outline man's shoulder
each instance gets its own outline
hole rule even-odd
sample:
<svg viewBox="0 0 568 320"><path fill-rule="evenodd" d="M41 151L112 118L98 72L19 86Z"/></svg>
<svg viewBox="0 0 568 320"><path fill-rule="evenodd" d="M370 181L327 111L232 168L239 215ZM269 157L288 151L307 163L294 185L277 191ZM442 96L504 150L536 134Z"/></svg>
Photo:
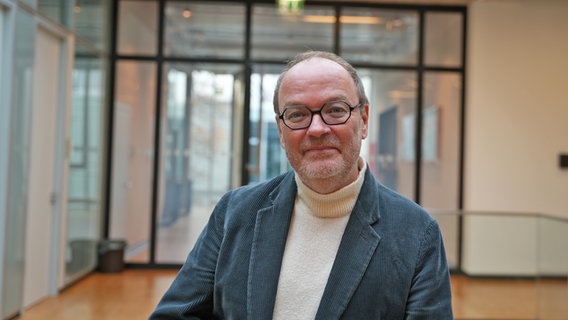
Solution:
<svg viewBox="0 0 568 320"><path fill-rule="evenodd" d="M263 201L274 198L283 188L288 191L294 182L294 177L293 172L287 172L264 181L252 183L238 187L229 191L225 196L225 197L242 203L252 201L256 202Z"/></svg>
<svg viewBox="0 0 568 320"><path fill-rule="evenodd" d="M433 221L432 216L421 206L412 200L402 194L383 185L377 181L377 186L379 198L379 205L381 216L391 216L391 218L408 220L408 218L413 217L412 219L417 219L425 223Z"/></svg>

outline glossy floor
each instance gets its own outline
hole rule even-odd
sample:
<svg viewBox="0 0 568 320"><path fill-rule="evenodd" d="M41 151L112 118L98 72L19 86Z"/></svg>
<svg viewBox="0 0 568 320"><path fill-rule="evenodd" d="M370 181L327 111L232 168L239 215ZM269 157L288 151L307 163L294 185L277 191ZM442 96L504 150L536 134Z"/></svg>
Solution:
<svg viewBox="0 0 568 320"><path fill-rule="evenodd" d="M146 319L175 276L176 270L134 270L130 269L118 274L93 273L74 285L62 291L59 296L46 299L26 310L19 320L43 320L47 319L68 320L112 320ZM513 319L517 320L530 319L568 319L568 284L566 279L541 279L536 281L528 279L480 279L461 276L452 276L453 304L455 319L463 320L468 319Z"/></svg>

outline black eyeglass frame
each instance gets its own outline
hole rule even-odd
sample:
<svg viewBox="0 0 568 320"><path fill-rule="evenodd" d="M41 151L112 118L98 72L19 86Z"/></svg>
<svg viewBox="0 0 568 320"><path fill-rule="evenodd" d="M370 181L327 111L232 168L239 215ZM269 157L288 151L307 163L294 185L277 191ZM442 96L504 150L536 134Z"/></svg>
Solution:
<svg viewBox="0 0 568 320"><path fill-rule="evenodd" d="M334 100L326 102L322 105L320 109L314 110L311 109L306 106L291 106L284 109L278 116L278 117L289 129L294 130L300 130L308 128L312 124L314 114L319 114L323 122L327 125L341 125L346 123L351 117L353 110L354 110L364 105L363 103L359 103L353 106L350 105L348 101L342 100ZM336 103L338 102L344 103L349 109L349 114L345 121L337 123L328 123L322 115L321 113L324 107L332 103ZM287 124L284 118L284 114L287 110L292 108L303 108L307 110L311 113L310 116L310 121L305 126L294 128Z"/></svg>

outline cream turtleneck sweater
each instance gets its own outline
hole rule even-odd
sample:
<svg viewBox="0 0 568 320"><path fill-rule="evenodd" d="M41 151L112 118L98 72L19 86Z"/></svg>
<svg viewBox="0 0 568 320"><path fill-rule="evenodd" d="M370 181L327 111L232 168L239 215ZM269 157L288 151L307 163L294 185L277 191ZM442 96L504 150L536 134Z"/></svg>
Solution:
<svg viewBox="0 0 568 320"><path fill-rule="evenodd" d="M366 164L363 158L358 158L359 174L357 179L349 185L333 193L323 195L315 192L301 182L298 176L295 177L298 190L282 262L275 304L273 319L314 319L342 237L351 212L354 206L364 180L364 173L366 169Z"/></svg>

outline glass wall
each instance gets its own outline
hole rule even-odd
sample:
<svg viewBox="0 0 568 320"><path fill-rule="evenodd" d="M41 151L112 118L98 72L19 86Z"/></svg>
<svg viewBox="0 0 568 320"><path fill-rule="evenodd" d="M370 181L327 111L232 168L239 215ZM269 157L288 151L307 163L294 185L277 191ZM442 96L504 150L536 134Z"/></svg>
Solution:
<svg viewBox="0 0 568 320"><path fill-rule="evenodd" d="M232 133L235 123L234 110L243 103L235 100L238 96L235 91L244 76L240 65L224 64L195 64L174 63L164 65L164 94L166 98L161 120L162 134L160 158L161 166L159 182L161 199L158 211L156 261L162 263L182 263L186 254L192 248L197 236L205 224L216 202L231 186Z"/></svg>
<svg viewBox="0 0 568 320"><path fill-rule="evenodd" d="M458 210L459 184L460 143L462 82L461 75L456 73L432 72L424 75L422 123L422 155L421 172L422 176L420 188L421 198L421 204L429 209L444 210Z"/></svg>
<svg viewBox="0 0 568 320"><path fill-rule="evenodd" d="M67 205L67 221L65 273L65 283L69 283L97 267L97 244L102 235L103 225L103 204L104 163L107 125L106 118L107 113L105 108L108 59L108 24L110 8L108 2L80 0L73 3L66 1L60 1L61 9L75 34L76 42L74 56L72 101L70 131L70 148ZM50 1L51 6L56 2Z"/></svg>
<svg viewBox="0 0 568 320"><path fill-rule="evenodd" d="M164 54L168 56L203 58L231 58L240 59L244 58L245 24L245 8L243 4L227 3L208 3L193 1L176 2L170 1L165 4L165 37L163 46Z"/></svg>
<svg viewBox="0 0 568 320"><path fill-rule="evenodd" d="M412 117L416 113L417 107L416 86L418 73L410 71L387 71L363 69L361 75L370 101L369 134L362 151L369 163L370 168L380 182L392 189L396 190L410 199L414 199L415 177L415 166L416 156L414 152L416 145L414 130L416 123Z"/></svg>
<svg viewBox="0 0 568 320"><path fill-rule="evenodd" d="M123 0L118 3L114 111L111 217L111 234L128 239L127 261L133 263L162 264L181 264L212 208L222 193L235 186L265 180L291 169L280 145L272 102L274 86L284 63L298 53L310 49L338 52L359 70L370 100L369 137L364 141L362 153L374 175L387 186L429 208L443 210L459 208L461 122L464 72L463 60L465 8L448 7L386 6L368 4L306 5L301 15L282 15L273 3L238 1L147 1ZM112 231L131 229L137 236ZM143 141L137 150L132 150L134 140ZM144 119L136 118L139 113L145 114Z"/></svg>
<svg viewBox="0 0 568 320"><path fill-rule="evenodd" d="M156 64L152 62L122 61L116 66L116 94L114 99L113 150L112 185L110 227L109 238L120 239L125 239L131 249L126 257L128 262L149 262L149 250L148 246L153 189L153 169L155 156L154 141L154 135L156 116L155 100L156 102L157 73Z"/></svg>
<svg viewBox="0 0 568 320"><path fill-rule="evenodd" d="M117 50L119 54L132 55L132 54L145 55L153 55L157 54L158 3L157 1L120 1L119 8L119 23L116 31L118 40L117 45Z"/></svg>
<svg viewBox="0 0 568 320"><path fill-rule="evenodd" d="M249 165L247 168L249 176L249 182L254 182L266 180L288 170L289 166L284 150L281 148L273 104L273 94L280 71L282 67L279 65L256 64L253 68L250 85L250 110L249 121L250 125L249 142Z"/></svg>
<svg viewBox="0 0 568 320"><path fill-rule="evenodd" d="M332 7L306 6L302 15L280 15L277 6L272 4L266 5L258 4L253 7L252 15L251 46L250 50L253 59L264 59L282 61L289 59L298 53L309 49L314 50L333 51L335 11Z"/></svg>
<svg viewBox="0 0 568 320"><path fill-rule="evenodd" d="M392 10L376 9L346 8L341 11L340 21L341 25L341 52L343 57L350 61L380 64L403 65L416 65L418 61L419 30L418 25L419 21L418 12L413 10Z"/></svg>
<svg viewBox="0 0 568 320"><path fill-rule="evenodd" d="M12 81L12 90L13 104L10 117L10 142L8 154L8 183L5 225L5 231L3 235L5 243L3 261L3 280L1 308L3 317L11 316L18 312L22 303L23 287L24 257L27 201L28 186L29 142L30 131L33 83L32 73L33 74L35 23L33 16L23 11L16 11L15 39L26 39L30 41L15 41Z"/></svg>
<svg viewBox="0 0 568 320"><path fill-rule="evenodd" d="M102 191L101 187L102 179L103 132L104 124L103 118L104 92L104 74L100 58L86 54L87 49L82 49L78 46L75 61L73 75L73 96L71 116L71 151L70 158L67 228L67 234L68 252L66 262L66 276L69 280L96 267L97 257L96 245L101 235L102 225Z"/></svg>
<svg viewBox="0 0 568 320"><path fill-rule="evenodd" d="M39 194L52 195L51 205L66 211L58 211L54 217L55 224L48 230L54 233L43 246L33 248L49 254L54 252L53 270L62 271L46 274L42 281L49 282L51 293L95 268L97 257L95 245L101 235L103 152L104 113L103 108L106 77L104 60L108 58L107 45L107 28L108 7L101 1L40 1L2 1L1 10L7 9L9 19L0 21L2 73L9 82L9 86L2 85L2 103L8 102L7 108L2 107L1 117L10 125L3 127L8 133L3 136L1 161L3 170L6 163L6 180L5 199L2 203L2 254L0 311L2 318L18 313L22 307L23 298L30 295L23 283L34 283L23 279L25 266L32 266L34 261L26 260L26 239L33 239L25 230L30 221L28 204L40 201L33 198L29 183L39 176L32 173L43 168L35 167L30 160L30 135L33 128L31 122L34 93L34 83L39 79L34 66L34 58L50 63L35 47L39 45L34 41L43 30L51 30L66 50L71 38L76 46L74 55L64 50L62 55L51 56L57 64L61 63L61 74L72 75L66 66L73 65L73 86L64 79L53 79L58 93L72 98L70 107L64 97L61 101L61 118L57 117L62 123L43 122L47 127L57 126L57 136L60 142L53 146L46 145L47 150L55 152L65 165L69 159L69 167L56 170L54 178L55 185L37 186ZM40 92L47 87L39 85L36 89ZM60 194L59 190L65 190L68 194ZM3 143L8 140L6 150ZM63 116L69 110L69 117Z"/></svg>

